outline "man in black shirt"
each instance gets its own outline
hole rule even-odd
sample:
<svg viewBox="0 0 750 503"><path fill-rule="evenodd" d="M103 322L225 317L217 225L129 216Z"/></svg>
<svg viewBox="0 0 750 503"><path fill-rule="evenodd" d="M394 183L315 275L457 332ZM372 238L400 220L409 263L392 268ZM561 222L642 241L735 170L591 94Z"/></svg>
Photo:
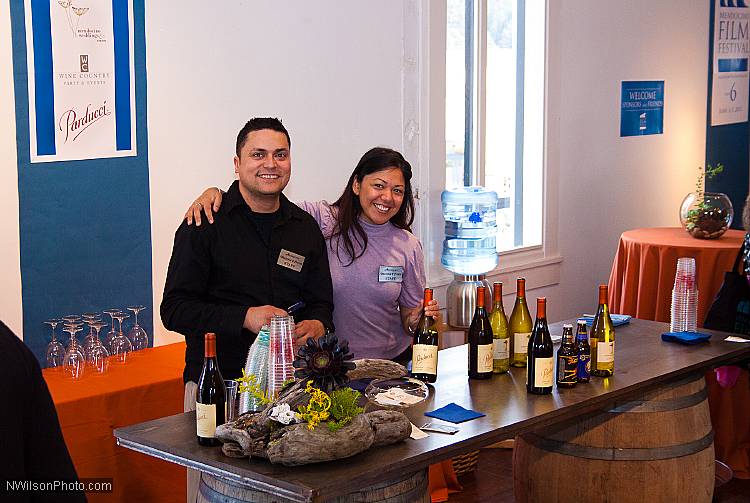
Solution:
<svg viewBox="0 0 750 503"><path fill-rule="evenodd" d="M281 193L289 181L291 170L289 134L278 119L255 118L248 122L238 134L234 164L239 179L229 187L225 201L212 226L188 226L184 221L177 231L161 306L161 316L166 328L185 334L187 345L184 378L185 383L197 382L204 358L203 336L207 332L217 333L217 361L225 378L235 378L240 375L249 346L262 326L275 314L286 315L284 308L303 300L306 307L296 313L296 336L302 340L332 331L332 287L325 243L318 225L311 216L292 203Z"/></svg>

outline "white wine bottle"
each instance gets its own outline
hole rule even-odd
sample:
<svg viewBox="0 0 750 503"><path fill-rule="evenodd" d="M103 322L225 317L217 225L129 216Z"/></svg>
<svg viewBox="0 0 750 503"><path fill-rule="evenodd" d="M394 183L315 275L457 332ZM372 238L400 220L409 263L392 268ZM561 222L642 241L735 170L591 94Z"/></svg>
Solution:
<svg viewBox="0 0 750 503"><path fill-rule="evenodd" d="M607 285L599 285L599 305L590 330L591 362L591 375L602 377L612 376L614 372L615 340L615 330L609 312L607 303L608 293L608 289Z"/></svg>
<svg viewBox="0 0 750 503"><path fill-rule="evenodd" d="M533 322L526 302L525 293L525 278L517 278L517 291L515 303L510 317L509 324L511 343L511 355L510 364L515 367L525 367L527 360L527 349L533 326Z"/></svg>
<svg viewBox="0 0 750 503"><path fill-rule="evenodd" d="M493 285L493 309L490 314L489 319L493 334L493 373L503 373L508 371L510 363L509 330L508 321L504 311L502 296L502 282L495 282Z"/></svg>

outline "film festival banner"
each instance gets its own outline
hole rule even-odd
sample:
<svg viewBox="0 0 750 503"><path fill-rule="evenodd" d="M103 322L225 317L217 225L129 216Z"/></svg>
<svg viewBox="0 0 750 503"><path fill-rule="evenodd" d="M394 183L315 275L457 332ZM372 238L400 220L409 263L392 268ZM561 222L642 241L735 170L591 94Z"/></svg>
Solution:
<svg viewBox="0 0 750 503"><path fill-rule="evenodd" d="M31 163L136 156L135 127L135 96L133 46L133 20L132 3L127 0L117 0L106 2L90 0L25 0L25 13L29 100L30 157Z"/></svg>
<svg viewBox="0 0 750 503"><path fill-rule="evenodd" d="M713 126L744 122L748 121L748 101L749 97L748 78L748 59L750 55L750 39L748 31L748 21L750 17L749 0L715 0L714 34L713 39L713 64L711 124Z"/></svg>

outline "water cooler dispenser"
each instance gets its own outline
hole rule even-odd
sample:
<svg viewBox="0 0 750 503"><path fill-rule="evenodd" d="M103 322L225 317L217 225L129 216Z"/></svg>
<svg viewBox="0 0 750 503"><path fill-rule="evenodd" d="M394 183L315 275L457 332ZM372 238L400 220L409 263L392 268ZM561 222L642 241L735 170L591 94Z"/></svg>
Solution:
<svg viewBox="0 0 750 503"><path fill-rule="evenodd" d="M442 265L454 273L454 278L447 291L448 325L465 328L470 325L476 303L476 286L485 286L486 298L485 305L492 306L492 289L484 274L492 270L497 266L496 237L497 230L496 217L498 198L496 192L480 187L463 187L444 191L441 197L443 214L445 222L445 236L441 258Z"/></svg>

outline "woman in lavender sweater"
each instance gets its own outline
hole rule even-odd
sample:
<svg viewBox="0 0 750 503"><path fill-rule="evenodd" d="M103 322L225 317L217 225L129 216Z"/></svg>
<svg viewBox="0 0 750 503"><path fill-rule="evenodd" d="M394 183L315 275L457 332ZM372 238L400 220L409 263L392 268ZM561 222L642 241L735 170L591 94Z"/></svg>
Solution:
<svg viewBox="0 0 750 503"><path fill-rule="evenodd" d="M316 219L328 244L328 255L333 286L334 320L337 335L349 341L349 346L356 358L385 358L404 363L411 359L411 333L416 326L422 311L423 292L425 285L423 248L410 229L414 216L414 203L411 183L412 171L410 165L398 151L377 146L364 154L351 175L341 196L332 205L324 201L296 203ZM201 211L205 211L207 220L212 223L212 213L221 205L222 193L217 187L206 190L185 214L188 223L201 224ZM438 302L432 301L427 307L427 315L437 318L439 311Z"/></svg>

